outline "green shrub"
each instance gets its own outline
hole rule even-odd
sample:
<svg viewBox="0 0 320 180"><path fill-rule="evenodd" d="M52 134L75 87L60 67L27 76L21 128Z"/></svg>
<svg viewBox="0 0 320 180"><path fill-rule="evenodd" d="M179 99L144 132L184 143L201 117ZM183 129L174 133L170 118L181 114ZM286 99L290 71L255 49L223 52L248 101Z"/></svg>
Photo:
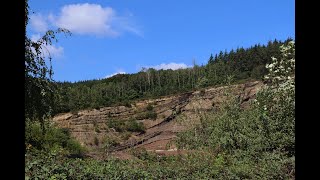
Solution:
<svg viewBox="0 0 320 180"><path fill-rule="evenodd" d="M131 108L132 106L130 102L126 101L124 104L125 107Z"/></svg>
<svg viewBox="0 0 320 180"><path fill-rule="evenodd" d="M100 133L101 132L99 128L99 127L96 126L95 128L95 132Z"/></svg>
<svg viewBox="0 0 320 180"><path fill-rule="evenodd" d="M77 109L72 109L71 112L72 115L78 115L78 111L80 110Z"/></svg>
<svg viewBox="0 0 320 180"><path fill-rule="evenodd" d="M40 126L40 123L28 121L26 122L25 131L25 140L26 144L29 144L38 149L42 149L44 144L44 137L43 132Z"/></svg>
<svg viewBox="0 0 320 180"><path fill-rule="evenodd" d="M132 133L130 132L125 132L121 134L121 139L124 140L128 140L131 136Z"/></svg>
<svg viewBox="0 0 320 180"><path fill-rule="evenodd" d="M59 147L63 148L69 152L67 153L74 154L83 155L83 153L87 150L79 144L75 139L71 138L70 134L69 129L65 128L58 128L52 125L48 125L45 132L43 132L41 128L40 123L36 122L28 122L26 123L25 134L25 142L26 144L30 144L33 148L40 150L50 151Z"/></svg>
<svg viewBox="0 0 320 180"><path fill-rule="evenodd" d="M127 131L136 132L144 132L145 130L145 128L142 122L139 122L139 124L136 120L132 119L126 122L126 129Z"/></svg>
<svg viewBox="0 0 320 180"><path fill-rule="evenodd" d="M205 89L201 89L199 93L200 96L204 96L205 94Z"/></svg>
<svg viewBox="0 0 320 180"><path fill-rule="evenodd" d="M150 104L148 104L146 108L147 111L152 111L153 110L153 106Z"/></svg>
<svg viewBox="0 0 320 180"><path fill-rule="evenodd" d="M109 137L105 137L103 140L103 148L107 151L112 148L120 144L119 139L116 138L112 136L107 136Z"/></svg>
<svg viewBox="0 0 320 180"><path fill-rule="evenodd" d="M99 144L99 140L95 135L94 139L94 143L97 147Z"/></svg>
<svg viewBox="0 0 320 180"><path fill-rule="evenodd" d="M94 127L98 126L97 125L97 120L95 118L92 122Z"/></svg>
<svg viewBox="0 0 320 180"><path fill-rule="evenodd" d="M68 149L70 153L70 154L74 155L78 155L81 156L85 153L83 152L86 152L86 149L82 146L76 141L72 139L69 139L66 145L66 149Z"/></svg>
<svg viewBox="0 0 320 180"><path fill-rule="evenodd" d="M114 128L116 131L121 132L125 130L125 125L124 121L121 120L109 119L107 123L108 127L110 128Z"/></svg>
<svg viewBox="0 0 320 180"><path fill-rule="evenodd" d="M157 113L154 111L145 111L147 112L142 112L138 114L137 114L135 118L138 120L149 119L153 119L154 121L157 117Z"/></svg>
<svg viewBox="0 0 320 180"><path fill-rule="evenodd" d="M108 126L109 128L113 128L118 132L123 132L127 131L134 132L143 132L145 131L145 127L144 127L143 123L139 122L139 124L135 119L132 119L128 120L109 120L108 122Z"/></svg>
<svg viewBox="0 0 320 180"><path fill-rule="evenodd" d="M157 113L153 111L148 111L146 114L146 118L155 120L157 117Z"/></svg>
<svg viewBox="0 0 320 180"><path fill-rule="evenodd" d="M148 119L147 118L146 112L142 112L138 114L134 117L138 120Z"/></svg>

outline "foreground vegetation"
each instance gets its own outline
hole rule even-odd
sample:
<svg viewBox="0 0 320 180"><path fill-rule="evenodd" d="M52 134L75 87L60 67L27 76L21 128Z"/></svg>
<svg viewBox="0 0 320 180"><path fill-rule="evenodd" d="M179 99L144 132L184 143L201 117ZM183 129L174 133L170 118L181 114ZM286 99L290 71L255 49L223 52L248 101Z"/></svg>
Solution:
<svg viewBox="0 0 320 180"><path fill-rule="evenodd" d="M287 179L295 179L295 73L295 46L293 40L280 48L282 55L278 58L273 57L271 62L265 66L268 72L265 77L267 84L257 95L256 99L252 103L249 109L241 109L239 99L231 97L219 111L202 115L201 123L189 130L179 134L176 143L180 149L191 150L188 154L169 157L160 157L142 150L133 151L133 155L137 158L130 160L120 160L111 158L104 161L100 161L82 157L84 150L74 142L66 130L59 130L51 125L44 133L38 125L29 125L30 131L26 130L26 171L25 175L27 179L158 179Z"/></svg>

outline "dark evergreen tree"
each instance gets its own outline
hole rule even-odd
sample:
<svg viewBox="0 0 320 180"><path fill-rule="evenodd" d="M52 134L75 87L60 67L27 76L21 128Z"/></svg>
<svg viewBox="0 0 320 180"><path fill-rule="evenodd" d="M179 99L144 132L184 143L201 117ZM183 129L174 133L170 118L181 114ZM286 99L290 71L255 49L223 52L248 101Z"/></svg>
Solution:
<svg viewBox="0 0 320 180"><path fill-rule="evenodd" d="M214 61L214 59L211 53L209 60L208 61L209 64L212 64Z"/></svg>

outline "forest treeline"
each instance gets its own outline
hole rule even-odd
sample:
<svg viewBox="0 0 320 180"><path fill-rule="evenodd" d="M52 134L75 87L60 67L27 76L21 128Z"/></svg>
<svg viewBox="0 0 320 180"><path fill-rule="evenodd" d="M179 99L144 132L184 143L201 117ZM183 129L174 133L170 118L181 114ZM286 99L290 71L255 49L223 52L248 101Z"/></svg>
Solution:
<svg viewBox="0 0 320 180"><path fill-rule="evenodd" d="M223 85L229 82L236 82L250 80L261 80L267 72L266 64L271 62L271 57L279 58L281 54L279 47L283 44L285 44L293 39L289 38L283 42L276 40L270 41L265 45L257 44L248 48L241 47L234 50L226 51L210 56L206 65L198 65L194 63L192 68L173 70L158 70L151 68L143 68L140 72L133 74L119 74L109 78L104 79L100 79L80 81L74 83L68 82L54 82L57 87L53 111L53 114L91 108L97 108L105 106L123 105L130 106L130 102L137 99L154 98L166 95L181 93L211 86Z"/></svg>

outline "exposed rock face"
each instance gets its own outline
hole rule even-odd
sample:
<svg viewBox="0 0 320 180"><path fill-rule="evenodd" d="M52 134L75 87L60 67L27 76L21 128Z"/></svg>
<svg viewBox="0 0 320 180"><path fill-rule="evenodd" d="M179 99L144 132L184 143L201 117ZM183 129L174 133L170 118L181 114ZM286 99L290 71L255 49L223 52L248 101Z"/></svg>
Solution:
<svg viewBox="0 0 320 180"><path fill-rule="evenodd" d="M143 147L147 150L158 151L162 151L168 149L175 149L174 144L169 147L166 145L176 137L176 133L184 130L199 121L199 113L206 111L215 111L227 97L227 93L239 97L242 103L241 106L245 108L249 105L249 100L254 98L257 91L262 87L263 83L259 81L255 81L242 84L213 88L208 88L203 90L186 93L174 96L170 96L156 99L140 101L135 103L130 107L121 106L115 107L106 107L98 109L88 110L83 110L76 113L66 113L58 115L53 118L54 122L60 127L69 128L72 135L83 145L90 149L102 147L105 140L111 137L120 139L120 144L111 148L111 151L118 152L133 147ZM121 134L114 129L108 127L108 121L112 119L119 121L126 121L130 119L134 119L143 123L146 129L145 133L132 133L126 138L120 138ZM142 113L146 113L148 104L153 105L153 109L157 114L157 118L154 120L141 116ZM184 119L182 121L177 119Z"/></svg>

